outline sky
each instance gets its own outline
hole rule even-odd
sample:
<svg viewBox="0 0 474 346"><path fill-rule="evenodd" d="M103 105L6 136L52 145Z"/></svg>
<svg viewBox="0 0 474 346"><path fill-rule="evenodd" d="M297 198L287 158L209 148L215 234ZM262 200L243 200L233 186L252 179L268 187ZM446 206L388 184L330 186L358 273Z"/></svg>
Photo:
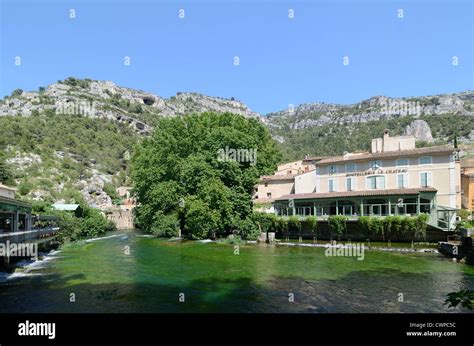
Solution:
<svg viewBox="0 0 474 346"><path fill-rule="evenodd" d="M378 95L396 97L429 95L474 90L474 5L472 0L412 0L408 1L366 0L299 1L277 0L192 1L110 0L41 1L37 0L0 0L0 98L19 88L32 91L70 76L113 81L118 85L147 91L167 98L179 92L197 92L212 96L233 97L247 104L251 109L264 114L303 103L320 102L350 104Z"/></svg>

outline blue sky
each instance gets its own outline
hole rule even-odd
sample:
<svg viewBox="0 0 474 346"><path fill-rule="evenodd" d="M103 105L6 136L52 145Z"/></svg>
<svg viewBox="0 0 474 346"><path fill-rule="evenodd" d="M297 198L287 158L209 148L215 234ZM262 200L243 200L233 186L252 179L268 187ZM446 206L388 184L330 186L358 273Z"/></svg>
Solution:
<svg viewBox="0 0 474 346"><path fill-rule="evenodd" d="M15 89L34 90L70 76L114 81L118 85L145 90L167 98L181 91L192 91L214 96L235 97L262 114L307 102L353 103L376 95L399 96L413 96L474 90L473 0L349 1L199 1L119 1L103 0L47 1L1 0L1 42L0 96L8 95ZM294 9L295 19L288 19L288 9ZM179 19L179 9L185 9L185 19ZM130 56L130 66L124 66L124 56ZM69 18L70 8L76 11L76 19ZM404 19L398 18L398 9L404 9ZM234 66L234 56L240 57L240 66ZM14 65L16 56L21 57L21 66ZM343 56L349 56L349 65L343 65ZM459 65L452 65L453 56L458 56Z"/></svg>

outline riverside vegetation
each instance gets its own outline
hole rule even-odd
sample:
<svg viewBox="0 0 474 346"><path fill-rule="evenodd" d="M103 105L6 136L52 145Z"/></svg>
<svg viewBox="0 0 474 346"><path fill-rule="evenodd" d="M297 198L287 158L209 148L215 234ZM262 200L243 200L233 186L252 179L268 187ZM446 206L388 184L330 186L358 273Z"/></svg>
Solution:
<svg viewBox="0 0 474 346"><path fill-rule="evenodd" d="M98 237L103 235L108 232L117 231L117 229L114 223L106 219L104 215L97 209L89 207L79 196L77 196L80 206L77 211L73 213L66 211L54 210L48 202L33 202L33 212L35 213L49 215L58 217L58 225L60 231L55 239L62 244L71 243L83 239Z"/></svg>
<svg viewBox="0 0 474 346"><path fill-rule="evenodd" d="M363 234L366 239L372 239L380 238L384 240L400 241L417 239L418 240L425 240L426 236L427 226L426 222L428 218L428 214L421 214L415 217L403 216L388 216L383 218L379 217L365 216L359 217L359 222L354 226L356 230ZM310 236L317 237L321 236L321 232L317 218L313 216L302 218L291 216L287 218L278 217L272 214L262 213L254 213L253 218L255 223L260 225L262 232L275 232L278 238L282 238L288 236ZM331 237L339 240L343 239L348 240L348 232L347 217L340 215L334 215L327 218L327 223Z"/></svg>
<svg viewBox="0 0 474 346"><path fill-rule="evenodd" d="M136 223L139 227L150 231L158 236L176 236L180 228L188 238L197 239L220 237L232 234L247 239L255 239L260 232L254 216L251 194L254 186L261 175L270 174L275 170L280 158L280 154L266 127L258 120L228 113L221 114L206 113L173 118L164 118L159 121L151 138L147 138L136 149L132 161L131 171L137 203L135 210ZM223 148L256 150L257 155L256 162L229 160L221 160L218 154Z"/></svg>

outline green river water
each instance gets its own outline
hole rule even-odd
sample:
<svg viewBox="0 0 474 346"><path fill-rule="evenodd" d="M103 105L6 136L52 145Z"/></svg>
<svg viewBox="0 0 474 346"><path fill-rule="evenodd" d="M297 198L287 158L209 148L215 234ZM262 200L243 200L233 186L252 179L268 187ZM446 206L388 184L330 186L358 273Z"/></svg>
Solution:
<svg viewBox="0 0 474 346"><path fill-rule="evenodd" d="M234 254L234 246L222 243L184 242L150 238L130 231L116 236L68 247L26 267L25 271L4 278L0 284L0 312L188 312L301 312L305 313L350 312L438 312L461 311L447 308L443 303L448 292L474 288L474 267L452 261L440 254L424 253L403 253L366 250L364 260L360 261L353 257L326 257L323 248L260 244L240 245L239 254ZM399 293L403 294L403 302L399 302ZM294 294L294 303L289 298L290 294ZM76 299L71 303L71 293Z"/></svg>

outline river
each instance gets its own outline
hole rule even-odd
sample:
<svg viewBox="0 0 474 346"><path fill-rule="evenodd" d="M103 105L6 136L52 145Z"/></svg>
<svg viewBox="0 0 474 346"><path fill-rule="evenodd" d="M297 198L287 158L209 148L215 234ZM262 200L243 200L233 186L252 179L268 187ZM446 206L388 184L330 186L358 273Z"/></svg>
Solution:
<svg viewBox="0 0 474 346"><path fill-rule="evenodd" d="M355 257L326 257L323 248L258 244L240 245L238 255L233 245L212 242L174 241L153 238L134 232L124 232L106 238L77 244L49 254L40 261L28 264L24 270L11 275L0 275L0 312L48 313L53 312L125 312L263 312L344 313L373 312L393 313L404 312L442 312L457 311L443 306L447 293L464 289L474 289L474 267L452 261L440 254L428 253L403 253L366 250L364 260L359 260Z"/></svg>

